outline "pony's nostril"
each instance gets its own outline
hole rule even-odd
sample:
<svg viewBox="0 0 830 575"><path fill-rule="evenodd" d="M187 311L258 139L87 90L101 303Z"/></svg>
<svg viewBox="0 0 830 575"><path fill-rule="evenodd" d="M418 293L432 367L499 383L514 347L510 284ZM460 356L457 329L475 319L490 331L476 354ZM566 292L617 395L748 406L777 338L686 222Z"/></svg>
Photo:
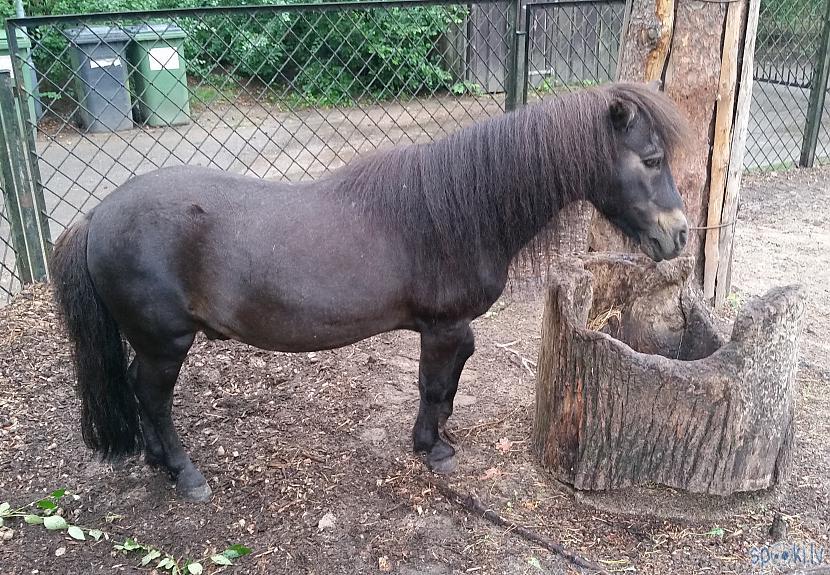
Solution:
<svg viewBox="0 0 830 575"><path fill-rule="evenodd" d="M688 232L686 228L680 230L677 236L677 248L682 249L686 245L688 237Z"/></svg>
<svg viewBox="0 0 830 575"><path fill-rule="evenodd" d="M649 241L652 247L655 251L655 253L659 253L662 249L661 243L660 242L658 238L654 237L649 237Z"/></svg>

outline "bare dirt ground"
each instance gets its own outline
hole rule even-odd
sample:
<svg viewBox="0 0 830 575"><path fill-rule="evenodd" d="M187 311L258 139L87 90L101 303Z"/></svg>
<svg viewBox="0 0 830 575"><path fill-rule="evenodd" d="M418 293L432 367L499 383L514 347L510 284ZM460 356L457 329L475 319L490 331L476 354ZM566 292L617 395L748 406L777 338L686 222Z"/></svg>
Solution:
<svg viewBox="0 0 830 575"><path fill-rule="evenodd" d="M98 463L81 442L68 349L57 325L48 289L35 285L0 311L0 499L18 507L63 487L79 496L62 500L61 513L75 524L107 531L110 541L80 541L19 520L7 521L0 537L0 574L154 573L153 566L140 567L140 555L115 552L112 543L129 537L179 557L200 558L238 542L254 550L231 567L206 566L205 573L391 573L436 575L447 573L583 573L538 546L463 510L438 492L433 477L410 451L410 432L417 409L417 336L407 333L386 334L340 350L296 355L262 352L239 344L197 341L178 384L174 412L185 443L213 486L213 500L203 505L179 502L166 478L134 458L116 466ZM715 502L711 511L682 519L661 519L642 513L619 514L600 511L558 484L536 465L528 447L534 391L533 364L538 349L542 303L539 290L515 288L474 325L479 347L463 376L451 427L460 441L460 467L448 481L458 492L475 493L482 503L507 519L561 543L614 573L670 574L762 572L751 561L774 542L768 528L779 513L788 529L780 545L811 545L830 564L830 287L830 171L814 171L747 180L740 217L731 300L733 307L775 285L803 281L810 295L799 380L798 428L793 469L789 482L767 497Z"/></svg>

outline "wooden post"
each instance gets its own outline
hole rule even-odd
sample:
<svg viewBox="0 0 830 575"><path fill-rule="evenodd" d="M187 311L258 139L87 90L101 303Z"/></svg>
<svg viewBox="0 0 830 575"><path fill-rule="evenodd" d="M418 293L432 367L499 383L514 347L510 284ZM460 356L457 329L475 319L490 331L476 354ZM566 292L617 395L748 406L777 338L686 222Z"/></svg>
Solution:
<svg viewBox="0 0 830 575"><path fill-rule="evenodd" d="M48 227L45 221L43 198L35 188L32 175L31 156L27 154L26 139L23 133L23 119L20 113L21 107L17 105L12 86L12 81L8 71L1 71L0 76L0 176L5 187L4 192L8 217L12 229L11 234L17 264L23 284L47 279L47 262L49 254L49 243Z"/></svg>
<svg viewBox="0 0 830 575"><path fill-rule="evenodd" d="M665 92L672 98L690 123L691 131L689 142L675 159L673 169L677 186L683 198L690 227L689 243L684 253L694 256L696 261L695 280L698 285L702 285L704 260L703 247L708 208L710 163L712 130L720 86L721 53L727 8L727 4L707 2L702 3L685 1L677 5L671 50L664 75Z"/></svg>
<svg viewBox="0 0 830 575"><path fill-rule="evenodd" d="M718 265L716 266L715 295L714 301L717 306L723 304L729 294L731 281L731 270L739 194L743 171L745 150L753 88L754 55L757 29L760 10L760 0L749 0L749 4L745 37L740 66L741 74L732 134L729 165L719 226L718 249Z"/></svg>
<svg viewBox="0 0 830 575"><path fill-rule="evenodd" d="M741 33L744 21L745 6L743 2L736 2L728 5L722 55L718 99L716 107L715 124L710 169L709 194L705 234L703 290L706 298L714 298L720 247L719 243L720 228L732 139L732 129L735 111L735 102L738 72L738 60L741 44Z"/></svg>

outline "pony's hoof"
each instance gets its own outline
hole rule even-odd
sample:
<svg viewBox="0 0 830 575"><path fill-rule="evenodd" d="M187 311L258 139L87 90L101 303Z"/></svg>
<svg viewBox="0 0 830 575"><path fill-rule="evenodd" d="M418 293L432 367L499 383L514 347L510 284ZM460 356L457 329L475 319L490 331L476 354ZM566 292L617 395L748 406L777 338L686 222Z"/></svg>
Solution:
<svg viewBox="0 0 830 575"><path fill-rule="evenodd" d="M456 470L458 466L454 448L446 442L438 440L428 454L426 459L429 469L438 474L449 474Z"/></svg>
<svg viewBox="0 0 830 575"><path fill-rule="evenodd" d="M212 491L204 477L193 465L183 471L177 478L176 487L176 491L179 497L189 501L198 502L205 502L210 499Z"/></svg>
<svg viewBox="0 0 830 575"><path fill-rule="evenodd" d="M179 484L177 484L176 489L177 495L181 498L188 501L202 503L210 500L212 493L211 489L207 483L205 483L192 487L183 487Z"/></svg>
<svg viewBox="0 0 830 575"><path fill-rule="evenodd" d="M148 451L145 451L144 460L146 465L152 468L160 468L165 467L164 461L162 456L158 456Z"/></svg>
<svg viewBox="0 0 830 575"><path fill-rule="evenodd" d="M458 467L458 462L456 456L452 455L443 459L437 460L428 459L427 464L431 471L437 474L446 475L453 473Z"/></svg>

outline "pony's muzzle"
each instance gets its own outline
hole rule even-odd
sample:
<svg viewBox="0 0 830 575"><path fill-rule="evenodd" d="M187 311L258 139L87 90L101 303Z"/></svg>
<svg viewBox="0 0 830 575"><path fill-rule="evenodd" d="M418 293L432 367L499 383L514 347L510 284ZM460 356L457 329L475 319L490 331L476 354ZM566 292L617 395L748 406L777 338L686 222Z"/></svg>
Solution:
<svg viewBox="0 0 830 575"><path fill-rule="evenodd" d="M670 210L659 215L655 226L641 236L641 248L643 252L655 261L669 260L675 258L684 250L688 240L688 223L685 216L680 209Z"/></svg>

